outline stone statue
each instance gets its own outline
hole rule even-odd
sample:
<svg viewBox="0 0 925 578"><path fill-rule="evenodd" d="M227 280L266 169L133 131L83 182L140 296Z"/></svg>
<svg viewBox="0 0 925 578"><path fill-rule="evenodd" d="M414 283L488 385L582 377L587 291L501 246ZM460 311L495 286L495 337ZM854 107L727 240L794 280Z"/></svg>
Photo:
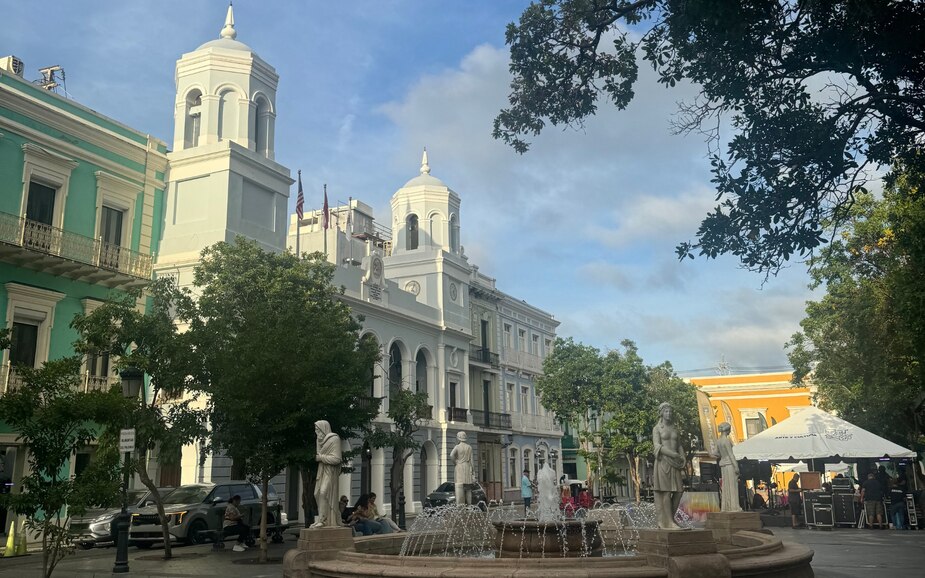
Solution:
<svg viewBox="0 0 925 578"><path fill-rule="evenodd" d="M742 511L739 502L738 487L739 467L733 451L733 447L729 435L731 431L731 425L727 422L723 422L717 426L721 435L717 443L717 450L721 472L722 483L721 510L725 512L737 512Z"/></svg>
<svg viewBox="0 0 925 578"><path fill-rule="evenodd" d="M466 432L459 432L456 437L458 442L451 452L450 457L454 460L455 466L454 472L456 501L457 505L469 505L471 502L471 485L473 482L472 449L470 445L466 443L467 437Z"/></svg>
<svg viewBox="0 0 925 578"><path fill-rule="evenodd" d="M667 401L658 406L659 420L653 429L653 441L655 460L653 479L653 488L659 529L682 529L674 522L674 515L679 506L683 490L681 473L685 462L678 431L673 422L673 412L671 406Z"/></svg>
<svg viewBox="0 0 925 578"><path fill-rule="evenodd" d="M341 440L339 436L331 431L330 423L325 420L315 421L316 443L316 458L318 466L314 495L318 509L318 519L309 527L313 528L341 526L341 519L338 506L338 483L342 465L342 457Z"/></svg>

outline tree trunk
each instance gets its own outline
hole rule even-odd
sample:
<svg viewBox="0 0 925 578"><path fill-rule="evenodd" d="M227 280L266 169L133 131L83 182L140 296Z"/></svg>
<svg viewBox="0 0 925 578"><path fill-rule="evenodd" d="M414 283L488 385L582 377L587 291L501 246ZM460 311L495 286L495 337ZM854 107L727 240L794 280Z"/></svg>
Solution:
<svg viewBox="0 0 925 578"><path fill-rule="evenodd" d="M161 524L162 534L164 542L164 559L172 559L172 549L170 537L168 521L166 516L162 497L159 493L156 485L148 474L146 467L147 460L140 460L136 462L135 469L138 474L140 479L146 488L151 492L151 496L154 500Z"/></svg>
<svg viewBox="0 0 925 578"><path fill-rule="evenodd" d="M50 578L53 569L49 567L49 561L50 551L48 545L48 524L47 520L43 523L42 534L42 548L43 574L44 578ZM27 530L24 524L21 531L25 532ZM15 543L14 548L15 550Z"/></svg>
<svg viewBox="0 0 925 578"><path fill-rule="evenodd" d="M268 560L267 527L268 493L269 478L264 476L262 480L261 487L262 494L261 503L260 536L260 544L258 561L265 564ZM275 522L279 525L279 519Z"/></svg>
<svg viewBox="0 0 925 578"><path fill-rule="evenodd" d="M303 489L302 494L302 506L304 517L304 527L309 527L314 521L314 514L316 507L314 499L314 491L316 479L315 474L311 467L306 465L300 468Z"/></svg>
<svg viewBox="0 0 925 578"><path fill-rule="evenodd" d="M641 481L639 473L639 457L634 455L630 461L631 476L633 480L635 492L636 504L640 503L641 499Z"/></svg>

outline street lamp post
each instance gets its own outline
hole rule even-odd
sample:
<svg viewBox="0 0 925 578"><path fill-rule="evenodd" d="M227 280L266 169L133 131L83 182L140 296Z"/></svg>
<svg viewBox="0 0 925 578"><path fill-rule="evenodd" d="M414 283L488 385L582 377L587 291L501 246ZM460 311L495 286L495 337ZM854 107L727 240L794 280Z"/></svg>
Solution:
<svg viewBox="0 0 925 578"><path fill-rule="evenodd" d="M128 554L129 528L131 518L127 510L128 506L127 492L129 481L129 466L132 452L126 451L124 458L122 493L122 508L120 513L114 520L114 534L116 538L116 558L112 573L129 573ZM137 398L144 381L144 373L135 367L129 367L120 372L123 397L133 400ZM127 426L130 425L129 420L127 417Z"/></svg>

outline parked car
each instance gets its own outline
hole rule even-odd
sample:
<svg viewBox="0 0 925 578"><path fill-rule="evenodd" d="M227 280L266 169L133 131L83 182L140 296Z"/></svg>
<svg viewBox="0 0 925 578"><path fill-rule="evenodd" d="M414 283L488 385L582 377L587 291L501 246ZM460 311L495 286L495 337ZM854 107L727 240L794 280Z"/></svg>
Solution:
<svg viewBox="0 0 925 578"><path fill-rule="evenodd" d="M170 519L169 528L171 540L188 544L197 544L206 541L209 531L222 531L224 512L231 497L241 495L240 509L244 523L250 526L254 534L258 533L261 510L261 493L258 487L246 481L232 481L215 484L208 483L183 485L163 497L165 513ZM130 543L140 548L148 548L164 540L156 507L149 506L138 510L133 514L130 532ZM281 504L274 487L270 484L268 495L268 511L267 528L268 534L275 542L282 542L282 532L289 527L287 515L281 511Z"/></svg>
<svg viewBox="0 0 925 578"><path fill-rule="evenodd" d="M111 527L113 520L121 511L122 501L121 497L114 503L102 508L89 509L81 516L70 519L69 530L75 543L85 548L90 548L97 546L110 545L114 543ZM132 513L152 503L153 499L149 490L145 489L128 490L128 512ZM160 488L159 493L163 495L169 492L174 488Z"/></svg>
<svg viewBox="0 0 925 578"><path fill-rule="evenodd" d="M455 486L454 482L445 482L427 496L424 502L424 507L437 507L456 503ZM474 483L472 486L472 502L477 505L485 512L487 509L488 500L484 490L480 484Z"/></svg>

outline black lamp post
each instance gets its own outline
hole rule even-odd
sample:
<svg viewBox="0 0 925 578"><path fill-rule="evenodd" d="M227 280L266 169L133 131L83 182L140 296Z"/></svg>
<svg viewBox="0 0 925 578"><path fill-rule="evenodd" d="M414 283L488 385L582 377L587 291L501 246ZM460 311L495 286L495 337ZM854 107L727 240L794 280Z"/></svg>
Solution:
<svg viewBox="0 0 925 578"><path fill-rule="evenodd" d="M125 452L125 458L123 470L122 501L122 509L119 515L113 521L113 533L116 538L116 558L112 573L129 573L128 556L129 526L131 518L128 512L127 493L129 481L129 465L131 457L131 452ZM137 398L144 381L144 373L135 367L126 367L120 374L123 397L133 400ZM126 425L130 425L129 418Z"/></svg>

